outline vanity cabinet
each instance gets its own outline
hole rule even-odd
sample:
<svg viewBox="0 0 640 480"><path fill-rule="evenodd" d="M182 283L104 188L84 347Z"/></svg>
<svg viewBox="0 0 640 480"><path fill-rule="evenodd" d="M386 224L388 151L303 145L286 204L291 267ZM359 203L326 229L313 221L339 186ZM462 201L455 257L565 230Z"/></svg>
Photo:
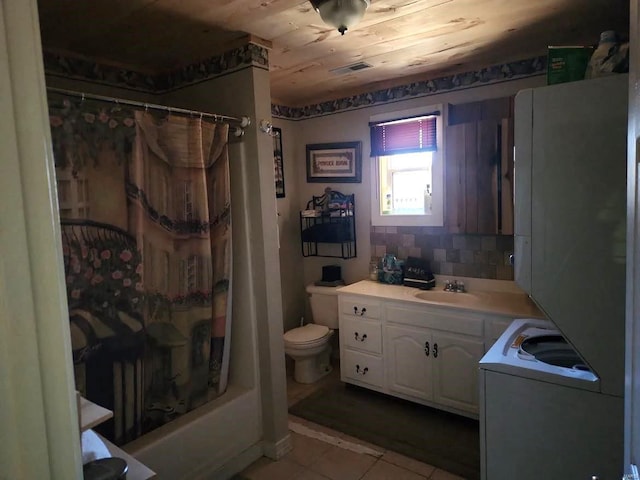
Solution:
<svg viewBox="0 0 640 480"><path fill-rule="evenodd" d="M442 332L438 332L433 339L434 358L432 364L434 372L434 388L433 399L436 403L472 413L477 416L479 410L478 363L484 354L484 345L482 339ZM454 376L450 372L455 372Z"/></svg>
<svg viewBox="0 0 640 480"><path fill-rule="evenodd" d="M433 382L432 363L430 357L433 352L433 341L431 333L428 329L398 325L387 325L385 329L388 390L392 392L410 396L417 399L432 400Z"/></svg>
<svg viewBox="0 0 640 480"><path fill-rule="evenodd" d="M397 393L477 415L478 411L478 363L484 353L483 318L477 315L434 307L418 307L389 304L386 309L387 321L385 328L385 355L388 390Z"/></svg>
<svg viewBox="0 0 640 480"><path fill-rule="evenodd" d="M384 382L384 372L382 355L383 351L382 340L382 323L380 319L381 302L357 297L348 296L340 298L340 324L339 333L341 349L341 375L344 381L349 381L363 386L383 388Z"/></svg>
<svg viewBox="0 0 640 480"><path fill-rule="evenodd" d="M513 317L497 316L487 320L485 328L485 351L488 351L491 347L498 339L507 328L513 320Z"/></svg>
<svg viewBox="0 0 640 480"><path fill-rule="evenodd" d="M388 325L386 329L387 354L385 355L388 387L390 391L466 411L475 415L478 411L478 363L484 353L484 346L482 340L416 327Z"/></svg>
<svg viewBox="0 0 640 480"><path fill-rule="evenodd" d="M484 354L513 319L522 316L478 311L433 303L396 300L398 292L418 290L405 287L384 285L362 281L364 290L373 286L377 292L391 292L388 297L339 293L339 324L341 375L342 381L433 407L474 418L478 418L479 404L479 374L478 363Z"/></svg>

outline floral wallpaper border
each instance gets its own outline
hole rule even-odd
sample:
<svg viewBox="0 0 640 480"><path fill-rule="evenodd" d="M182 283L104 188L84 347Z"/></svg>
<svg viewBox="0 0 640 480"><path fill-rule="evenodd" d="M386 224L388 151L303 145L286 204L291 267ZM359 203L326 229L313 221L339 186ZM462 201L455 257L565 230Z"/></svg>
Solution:
<svg viewBox="0 0 640 480"><path fill-rule="evenodd" d="M250 43L219 55L184 67L174 71L157 74L149 74L109 65L99 64L94 61L78 57L72 57L48 51L43 52L45 73L51 75L72 78L152 93L165 93L181 87L206 80L250 66L269 68L268 49L259 45Z"/></svg>
<svg viewBox="0 0 640 480"><path fill-rule="evenodd" d="M94 61L76 57L69 57L48 51L44 52L45 74L78 79L157 94L169 92L185 86L203 81L250 66L269 69L268 49L259 45L250 43L219 55L184 67L178 70L157 74L148 74L108 65L99 64ZM301 107L293 107L271 104L272 117L292 120L299 120L392 102L477 86L545 74L547 66L547 56L538 57L495 65L478 70L426 80L351 96Z"/></svg>
<svg viewBox="0 0 640 480"><path fill-rule="evenodd" d="M547 56L540 56L534 58L487 67L480 70L426 80L381 90L373 91L302 107L290 107L279 105L272 105L271 113L273 117L291 120L298 120L325 115L391 102L456 90L521 78L545 74L547 66Z"/></svg>

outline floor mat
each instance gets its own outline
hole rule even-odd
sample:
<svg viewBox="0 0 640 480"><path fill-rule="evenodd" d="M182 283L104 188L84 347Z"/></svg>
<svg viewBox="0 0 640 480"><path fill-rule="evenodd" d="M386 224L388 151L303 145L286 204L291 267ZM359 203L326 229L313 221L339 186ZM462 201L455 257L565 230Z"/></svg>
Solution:
<svg viewBox="0 0 640 480"><path fill-rule="evenodd" d="M289 413L347 434L381 447L432 465L470 480L478 480L480 476L479 425L477 421L351 385L340 384L319 390L290 407Z"/></svg>

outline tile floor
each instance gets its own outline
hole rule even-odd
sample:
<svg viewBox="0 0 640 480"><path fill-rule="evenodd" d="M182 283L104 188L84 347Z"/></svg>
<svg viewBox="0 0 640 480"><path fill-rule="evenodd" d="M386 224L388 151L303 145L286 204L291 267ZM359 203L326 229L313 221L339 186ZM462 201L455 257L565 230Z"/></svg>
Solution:
<svg viewBox="0 0 640 480"><path fill-rule="evenodd" d="M387 450L303 419L290 415L289 420L293 450L280 460L275 461L262 457L238 475L235 479L268 480L465 480L460 477L415 460ZM336 364L332 373L312 385L302 385L295 382L289 373L287 379L287 389L289 406L331 382L339 382L339 368ZM286 371L291 371L289 362Z"/></svg>

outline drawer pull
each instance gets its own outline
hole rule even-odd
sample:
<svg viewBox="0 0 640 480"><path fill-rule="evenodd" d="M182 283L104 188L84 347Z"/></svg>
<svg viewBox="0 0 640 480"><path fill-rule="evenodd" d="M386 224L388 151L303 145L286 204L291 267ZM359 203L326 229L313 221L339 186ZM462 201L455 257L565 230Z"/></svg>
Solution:
<svg viewBox="0 0 640 480"><path fill-rule="evenodd" d="M434 343L433 348L433 357L436 358L438 357L438 344L436 343Z"/></svg>
<svg viewBox="0 0 640 480"><path fill-rule="evenodd" d="M367 334L363 334L361 337L358 333L359 332L355 332L354 336L356 341L364 342L366 340L367 336Z"/></svg>
<svg viewBox="0 0 640 480"><path fill-rule="evenodd" d="M363 316L366 312L366 307L362 307L362 309L361 309L359 314L358 312L358 307L356 306L354 306L354 315L358 315Z"/></svg>
<svg viewBox="0 0 640 480"><path fill-rule="evenodd" d="M360 365L356 365L356 373L365 376L368 371L368 367L364 367L362 370L360 367Z"/></svg>
<svg viewBox="0 0 640 480"><path fill-rule="evenodd" d="M428 340L425 344L424 351L426 356L428 357L430 354L430 348Z"/></svg>

